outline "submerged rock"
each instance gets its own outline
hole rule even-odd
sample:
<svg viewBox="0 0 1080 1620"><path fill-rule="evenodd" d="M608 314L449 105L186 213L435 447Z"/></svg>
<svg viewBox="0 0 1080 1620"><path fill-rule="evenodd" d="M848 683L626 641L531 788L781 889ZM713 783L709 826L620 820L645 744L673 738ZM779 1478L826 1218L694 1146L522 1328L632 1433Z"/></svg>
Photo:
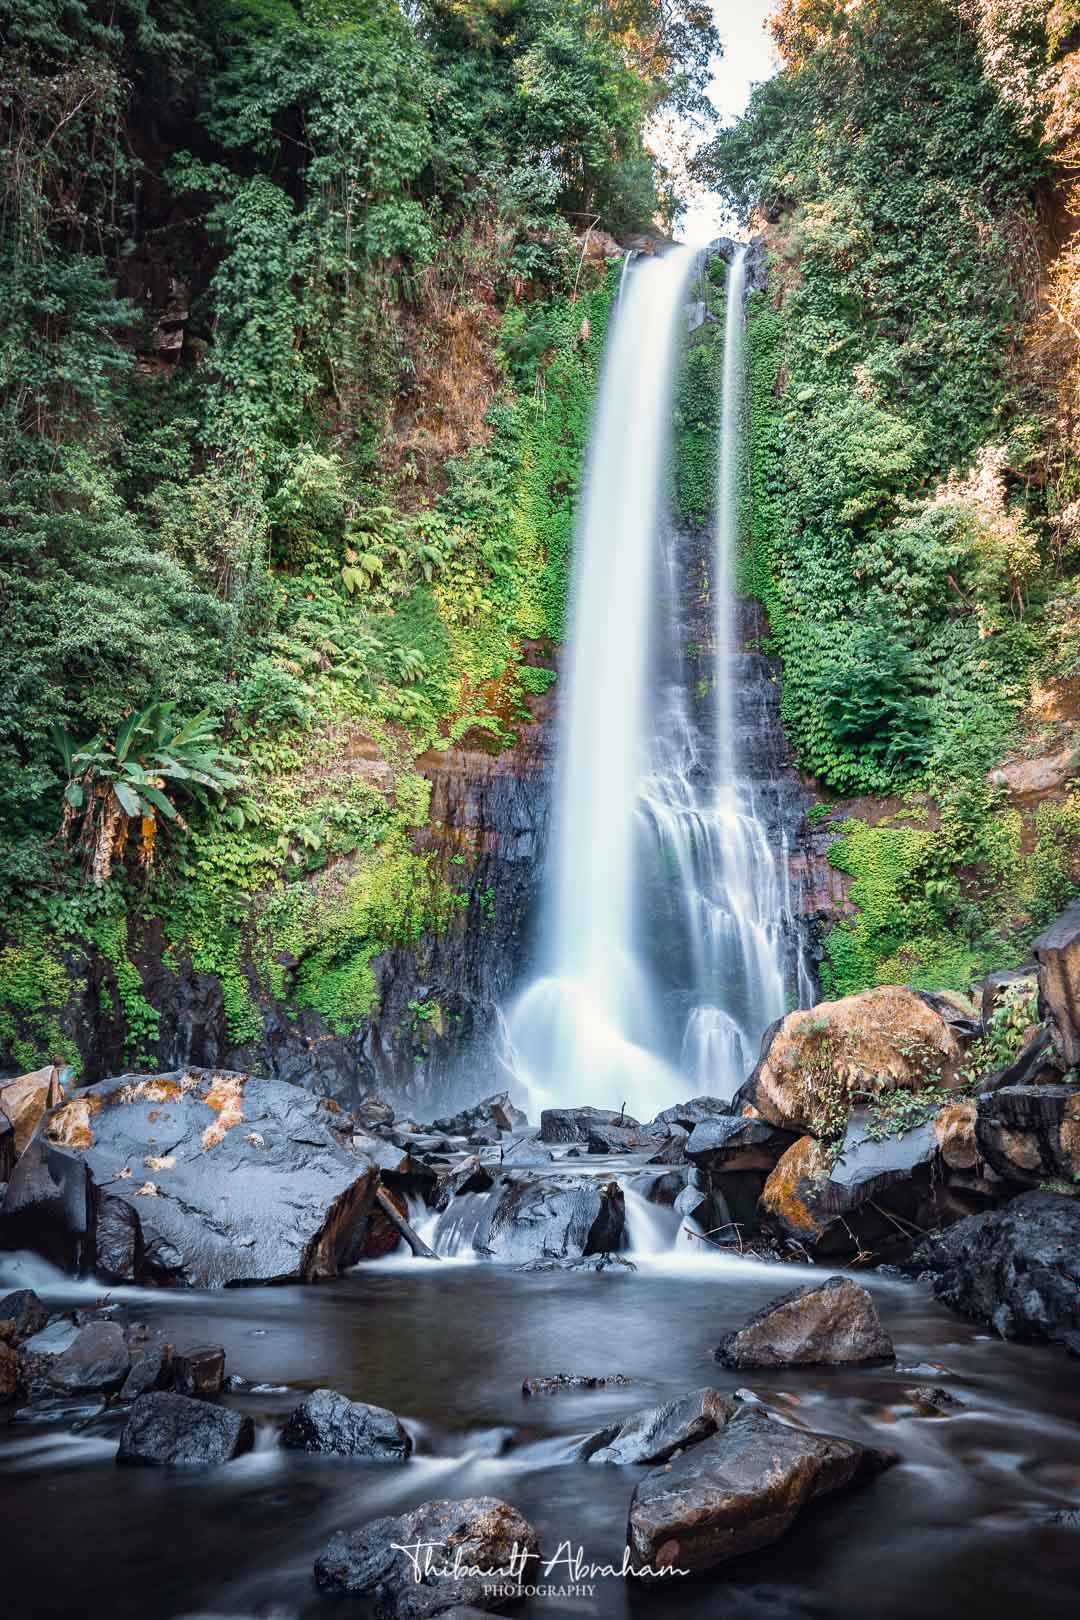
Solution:
<svg viewBox="0 0 1080 1620"><path fill-rule="evenodd" d="M473 1248L496 1259L519 1263L535 1259L558 1259L611 1252L622 1246L625 1224L624 1198L617 1184L581 1175L533 1175L522 1170L505 1175L485 1204L473 1237Z"/></svg>
<svg viewBox="0 0 1080 1620"><path fill-rule="evenodd" d="M560 1393L570 1390L580 1390L611 1386L630 1386L635 1380L620 1373L601 1375L577 1375L564 1373L538 1377L527 1376L522 1382L522 1394L527 1397Z"/></svg>
<svg viewBox="0 0 1080 1620"><path fill-rule="evenodd" d="M744 1406L721 1429L669 1465L650 1472L636 1487L629 1508L628 1553L634 1570L657 1573L669 1568L700 1572L774 1542L787 1531L802 1508L818 1497L871 1476L893 1459L849 1441L796 1429L777 1422L759 1406Z"/></svg>
<svg viewBox="0 0 1080 1620"><path fill-rule="evenodd" d="M716 1350L716 1358L733 1367L744 1368L826 1364L835 1365L892 1359L894 1351L892 1342L882 1325L869 1292L850 1278L834 1277L822 1284L799 1288L771 1302L752 1316L741 1329L728 1335Z"/></svg>
<svg viewBox="0 0 1080 1620"><path fill-rule="evenodd" d="M232 1072L192 1069L154 1076L126 1076L84 1089L50 1115L15 1169L0 1212L0 1242L33 1249L68 1270L92 1271L111 1280L212 1288L238 1283L309 1280L335 1275L355 1258L377 1181L375 1167L341 1147L331 1129L335 1116L330 1105L297 1086Z"/></svg>
<svg viewBox="0 0 1080 1620"><path fill-rule="evenodd" d="M949 1416L966 1407L963 1401L941 1386L929 1387L916 1386L903 1390L903 1396L925 1416Z"/></svg>
<svg viewBox="0 0 1080 1620"><path fill-rule="evenodd" d="M354 1401L331 1389L317 1389L291 1412L282 1435L281 1443L285 1448L315 1453L359 1457L374 1461L404 1461L412 1449L409 1436L394 1413L382 1407Z"/></svg>
<svg viewBox="0 0 1080 1620"><path fill-rule="evenodd" d="M52 1388L71 1394L119 1388L124 1382L130 1369L131 1359L120 1324L106 1321L93 1321L82 1327L71 1346L54 1358L48 1368L47 1381Z"/></svg>
<svg viewBox="0 0 1080 1620"><path fill-rule="evenodd" d="M514 1267L516 1271L523 1273L538 1273L559 1271L576 1273L613 1271L624 1272L636 1272L637 1266L623 1254L599 1254L583 1257L556 1258L536 1260Z"/></svg>
<svg viewBox="0 0 1080 1620"><path fill-rule="evenodd" d="M653 1407L642 1409L619 1422L594 1433L583 1442L577 1454L580 1460L607 1465L654 1464L667 1462L676 1452L698 1444L723 1426L738 1408L717 1389L706 1387Z"/></svg>
<svg viewBox="0 0 1080 1620"><path fill-rule="evenodd" d="M521 1575L536 1574L534 1560L541 1550L534 1527L512 1505L491 1496L455 1501L434 1499L401 1516L378 1518L358 1530L337 1532L314 1566L317 1586L369 1597L377 1620L422 1620L470 1605L484 1612L505 1612L512 1606L514 1589L521 1586ZM420 1548L412 1556L402 1548Z"/></svg>
<svg viewBox="0 0 1080 1620"><path fill-rule="evenodd" d="M943 1302L966 1315L989 1323L1003 1338L1043 1338L1060 1341L1071 1330L1080 1329L1080 1201L1068 1195L1034 1191L1019 1195L1003 1208L966 1218L918 1246L911 1259L912 1269L932 1272L933 1291Z"/></svg>
<svg viewBox="0 0 1080 1620"><path fill-rule="evenodd" d="M157 1466L218 1465L252 1449L254 1442L254 1427L252 1419L212 1403L172 1393L155 1392L141 1395L132 1407L121 1435L117 1463Z"/></svg>

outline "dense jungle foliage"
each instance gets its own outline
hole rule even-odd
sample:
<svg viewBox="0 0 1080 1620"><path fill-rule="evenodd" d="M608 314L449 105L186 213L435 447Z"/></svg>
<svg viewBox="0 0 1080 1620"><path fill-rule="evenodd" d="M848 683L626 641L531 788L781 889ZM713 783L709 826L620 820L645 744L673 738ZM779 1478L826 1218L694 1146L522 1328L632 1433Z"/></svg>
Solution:
<svg viewBox="0 0 1080 1620"><path fill-rule="evenodd" d="M824 986L844 993L877 981L966 988L973 973L1017 960L1038 925L1076 892L1080 869L1080 793L1020 803L991 772L1006 759L1045 756L1075 745L1078 698L1080 460L1075 425L1077 244L1072 232L1080 5L1029 0L783 0L773 23L783 68L755 91L744 120L714 137L697 166L766 237L772 254L769 294L753 296L750 318L750 535L744 580L765 602L784 673L783 719L797 760L826 794L819 818L837 798L848 800L831 860L850 876L859 917L830 934Z"/></svg>
<svg viewBox="0 0 1080 1620"><path fill-rule="evenodd" d="M671 183L643 143L646 120L662 110L695 119L716 37L707 7L650 0L180 0L15 0L4 7L0 414L0 602L4 618L0 726L0 1043L18 1065L75 1052L55 1013L89 948L109 962L132 1062L153 1052L158 1017L131 954L150 918L167 945L220 978L234 1041L259 1033L252 984L318 1008L332 1029L354 1029L373 1004L372 957L444 924L468 897L411 846L410 829L426 821L428 788L413 761L469 732L498 750L552 676L549 652L561 629L572 509L612 285L601 244L672 216Z"/></svg>

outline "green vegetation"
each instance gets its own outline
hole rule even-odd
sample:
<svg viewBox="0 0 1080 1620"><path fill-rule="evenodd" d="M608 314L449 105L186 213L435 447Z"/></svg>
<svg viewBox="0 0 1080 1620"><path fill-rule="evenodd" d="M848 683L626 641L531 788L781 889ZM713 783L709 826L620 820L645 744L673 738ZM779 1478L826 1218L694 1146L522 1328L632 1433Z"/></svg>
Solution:
<svg viewBox="0 0 1080 1620"><path fill-rule="evenodd" d="M0 886L7 942L0 964L0 1062L34 1063L62 1048L57 1010L91 958L104 965L108 1013L121 1021L131 1061L151 1061L159 1023L138 963L157 953L218 976L233 1042L259 1038L266 995L317 1008L335 1031L353 1031L375 1007L374 957L453 921L463 893L410 836L428 815L416 757L468 735L500 750L553 676L543 651L561 632L574 501L614 277L595 233L645 230L674 207L668 179L643 145L645 121L661 108L697 116L715 35L708 12L689 1L597 0L426 0L404 10L391 0L219 0L207 5L28 0L7 18L0 243L0 595L7 633L0 654Z"/></svg>
<svg viewBox="0 0 1080 1620"><path fill-rule="evenodd" d="M850 878L858 916L828 937L825 987L838 995L886 981L965 988L974 974L1017 960L1039 923L1078 891L1080 849L1072 801L1017 811L986 776L1013 748L1061 746L1069 727L1025 738L1032 685L1072 675L1076 547L1065 535L1063 510L1075 496L1077 463L1063 440L1062 396L1032 386L1026 345L1042 314L1036 303L1037 193L1054 182L1063 113L1039 102L1069 32L1030 6L968 7L951 0L787 0L774 21L783 70L753 93L745 119L716 135L697 165L767 236L770 288L748 302L750 507L740 578L767 609L773 649L783 657L783 720L797 760L828 796L906 797L909 811L858 804L831 856Z"/></svg>

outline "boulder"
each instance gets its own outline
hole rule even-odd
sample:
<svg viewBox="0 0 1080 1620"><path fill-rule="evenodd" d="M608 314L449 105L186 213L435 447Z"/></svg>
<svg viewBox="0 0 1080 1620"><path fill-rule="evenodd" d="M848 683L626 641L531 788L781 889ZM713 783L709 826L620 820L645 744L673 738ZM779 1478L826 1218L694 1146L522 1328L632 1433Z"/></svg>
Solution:
<svg viewBox="0 0 1080 1620"><path fill-rule="evenodd" d="M766 1182L761 1195L762 1225L811 1249L837 1253L874 1249L882 1237L897 1237L897 1230L878 1203L896 1183L905 1183L906 1202L915 1203L916 1181L920 1192L930 1193L931 1166L939 1150L932 1121L896 1136L875 1137L864 1115L852 1115L841 1144L822 1143L810 1136L800 1138L785 1152ZM871 1203L878 1207L866 1211L870 1221L851 1219Z"/></svg>
<svg viewBox="0 0 1080 1620"><path fill-rule="evenodd" d="M121 1435L117 1463L157 1466L218 1465L251 1450L254 1444L254 1425L252 1419L212 1403L172 1393L156 1392L140 1395L132 1407Z"/></svg>
<svg viewBox="0 0 1080 1620"><path fill-rule="evenodd" d="M1080 1174L1080 1086L1061 1084L1007 1086L979 1097L974 1133L978 1152L998 1174L1009 1181L1037 1185L1056 1178L1072 1183Z"/></svg>
<svg viewBox="0 0 1080 1620"><path fill-rule="evenodd" d="M1038 966L1040 1012L1051 1027L1055 1044L1067 1067L1080 1066L1080 901L1075 901L1045 930L1033 941L1033 950ZM0 1106L4 1105L0 1092Z"/></svg>
<svg viewBox="0 0 1080 1620"><path fill-rule="evenodd" d="M839 1365L893 1359L893 1344L880 1321L868 1290L848 1277L832 1277L824 1283L799 1288L775 1300L754 1314L742 1327L725 1338L715 1352L717 1359L734 1368L751 1368L808 1365Z"/></svg>
<svg viewBox="0 0 1080 1620"><path fill-rule="evenodd" d="M658 1405L635 1412L628 1417L589 1436L580 1446L577 1457L594 1464L617 1465L666 1463L675 1453L697 1444L723 1427L737 1408L716 1389L705 1387Z"/></svg>
<svg viewBox="0 0 1080 1620"><path fill-rule="evenodd" d="M919 992L887 985L786 1015L765 1034L759 1063L735 1099L739 1111L749 1110L775 1125L820 1137L835 1135L844 1124L858 1094L882 1094L898 1089L916 1089L931 1083L948 1086L957 1081L965 1046L954 1025Z"/></svg>
<svg viewBox="0 0 1080 1620"><path fill-rule="evenodd" d="M166 1388L172 1379L172 1348L168 1343L139 1351L132 1355L130 1370L120 1390L120 1399L125 1402L132 1401L151 1390Z"/></svg>
<svg viewBox="0 0 1080 1620"><path fill-rule="evenodd" d="M893 1459L850 1441L797 1429L780 1423L759 1406L749 1404L736 1411L719 1431L668 1465L651 1471L637 1486L631 1499L628 1528L628 1556L635 1575L677 1569L693 1572L709 1569L778 1540L789 1528L802 1508L817 1498L873 1475Z"/></svg>
<svg viewBox="0 0 1080 1620"><path fill-rule="evenodd" d="M691 1099L684 1103L672 1106L661 1111L652 1122L657 1125L679 1125L689 1133L698 1125L731 1113L731 1101L705 1096Z"/></svg>
<svg viewBox="0 0 1080 1620"><path fill-rule="evenodd" d="M452 1116L434 1121L431 1127L432 1132L452 1136L456 1135L466 1137L490 1127L497 1132L517 1130L528 1126L527 1116L510 1101L509 1093L504 1091L484 1099L480 1102Z"/></svg>
<svg viewBox="0 0 1080 1620"><path fill-rule="evenodd" d="M783 1153L796 1139L796 1133L776 1126L767 1120L749 1115L727 1115L700 1123L693 1128L685 1147L685 1157L700 1169L713 1173L746 1169L770 1171Z"/></svg>
<svg viewBox="0 0 1080 1620"><path fill-rule="evenodd" d="M1066 1194L1031 1191L1015 1197L1005 1207L962 1219L939 1235L923 1242L912 1255L911 1268L929 1272L936 1296L957 1311L990 1324L1001 1337L1063 1340L1068 1332L1080 1329L1080 1201Z"/></svg>
<svg viewBox="0 0 1080 1620"><path fill-rule="evenodd" d="M376 1130L388 1130L395 1122L395 1112L393 1107L383 1099L372 1093L368 1093L361 1100L353 1112L353 1117L358 1129L365 1132Z"/></svg>
<svg viewBox="0 0 1080 1620"><path fill-rule="evenodd" d="M376 1620L425 1620L462 1606L503 1613L510 1608L523 1573L536 1575L529 1563L540 1555L537 1533L512 1505L490 1496L457 1501L433 1500L399 1516L379 1518L356 1530L337 1532L315 1564L315 1580L318 1587L369 1597Z"/></svg>
<svg viewBox="0 0 1080 1620"><path fill-rule="evenodd" d="M965 1409L965 1403L943 1387L914 1386L906 1389L902 1392L905 1399L915 1406L923 1416L948 1416Z"/></svg>
<svg viewBox="0 0 1080 1620"><path fill-rule="evenodd" d="M625 1224L624 1198L616 1183L583 1175L533 1175L523 1170L505 1174L485 1205L473 1236L473 1248L493 1258L519 1263L535 1259L555 1259L612 1252L622 1246Z"/></svg>
<svg viewBox="0 0 1080 1620"><path fill-rule="evenodd" d="M280 1440L284 1447L305 1452L355 1457L371 1461L405 1461L412 1448L410 1438L394 1413L379 1406L353 1401L331 1389L316 1389L291 1412Z"/></svg>
<svg viewBox="0 0 1080 1620"><path fill-rule="evenodd" d="M19 1289L0 1299L0 1320L11 1320L14 1325L13 1343L21 1343L42 1331L49 1323L49 1313L33 1289Z"/></svg>
<svg viewBox="0 0 1080 1620"><path fill-rule="evenodd" d="M407 1173L411 1166L410 1155L407 1149L399 1146L389 1140L356 1131L351 1138L352 1149L377 1166L380 1171L395 1174Z"/></svg>
<svg viewBox="0 0 1080 1620"><path fill-rule="evenodd" d="M62 1102L64 1095L64 1071L57 1065L50 1064L40 1070L9 1080L0 1082L0 1112L10 1126L14 1137L14 1149L16 1158L23 1153L45 1113Z"/></svg>
<svg viewBox="0 0 1080 1620"><path fill-rule="evenodd" d="M573 1143L588 1144L590 1133L607 1126L620 1130L639 1130L639 1122L625 1113L590 1107L568 1109L548 1109L541 1113L540 1140L546 1143Z"/></svg>
<svg viewBox="0 0 1080 1620"><path fill-rule="evenodd" d="M47 1381L52 1388L68 1394L117 1389L124 1383L130 1369L131 1359L120 1324L107 1321L92 1321L82 1328L70 1347L54 1358L48 1368Z"/></svg>
<svg viewBox="0 0 1080 1620"><path fill-rule="evenodd" d="M977 1093L981 1095L1015 1085L1035 1085L1058 1083L1063 1077L1063 1063L1055 1047L1052 1031L1044 1026L1039 1026L1024 1044L1016 1057L1002 1068L983 1075L976 1086Z"/></svg>
<svg viewBox="0 0 1080 1620"><path fill-rule="evenodd" d="M174 1386L178 1393L203 1399L219 1395L224 1387L225 1375L225 1352L222 1346L196 1346L177 1353L172 1361L172 1374Z"/></svg>
<svg viewBox="0 0 1080 1620"><path fill-rule="evenodd" d="M494 1176L491 1169L482 1162L479 1156L474 1153L453 1169L441 1174L435 1187L430 1202L432 1207L440 1211L445 1210L456 1196L490 1191L494 1184Z"/></svg>
<svg viewBox="0 0 1080 1620"><path fill-rule="evenodd" d="M620 1373L601 1375L577 1375L558 1373L539 1377L526 1376L522 1384L522 1394L527 1397L560 1393L570 1390L580 1390L611 1386L629 1386L635 1381Z"/></svg>
<svg viewBox="0 0 1080 1620"><path fill-rule="evenodd" d="M35 1250L66 1269L92 1272L114 1281L215 1288L237 1283L307 1281L335 1275L355 1258L378 1178L374 1166L341 1146L330 1128L336 1115L326 1101L295 1085L232 1072L192 1069L154 1076L127 1076L85 1088L51 1114L16 1167L0 1211L0 1243Z"/></svg>

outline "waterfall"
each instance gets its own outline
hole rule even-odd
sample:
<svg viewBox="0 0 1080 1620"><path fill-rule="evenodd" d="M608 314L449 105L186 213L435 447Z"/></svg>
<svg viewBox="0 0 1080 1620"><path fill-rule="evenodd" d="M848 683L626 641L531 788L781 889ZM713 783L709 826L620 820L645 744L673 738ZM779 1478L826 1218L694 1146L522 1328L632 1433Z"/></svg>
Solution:
<svg viewBox="0 0 1080 1620"><path fill-rule="evenodd" d="M670 435L670 400L686 289L695 259L692 250L682 249L636 263L625 279L605 359L576 539L566 691L561 714L553 854L542 948L547 970L524 995L511 1015L510 1030L517 1069L537 1101L590 1101L633 1110L678 1101L677 1079L654 1053L658 1032L649 979L635 949L635 804L648 757L650 598Z"/></svg>
<svg viewBox="0 0 1080 1620"><path fill-rule="evenodd" d="M741 520L745 249L737 248L728 274L715 538L675 532L665 502L675 365L686 331L685 300L696 256L687 248L634 264L624 276L604 364L575 548L568 659L561 710L556 809L545 891L540 971L508 1017L509 1061L536 1106L591 1104L620 1108L644 1120L694 1090L730 1097L753 1063L764 1028L785 1010L785 887L755 800L757 784L744 756L753 752L753 683L771 679L762 660L742 653L732 581ZM689 665L690 616L701 608L701 566L711 581L711 616L704 630L707 679Z"/></svg>

